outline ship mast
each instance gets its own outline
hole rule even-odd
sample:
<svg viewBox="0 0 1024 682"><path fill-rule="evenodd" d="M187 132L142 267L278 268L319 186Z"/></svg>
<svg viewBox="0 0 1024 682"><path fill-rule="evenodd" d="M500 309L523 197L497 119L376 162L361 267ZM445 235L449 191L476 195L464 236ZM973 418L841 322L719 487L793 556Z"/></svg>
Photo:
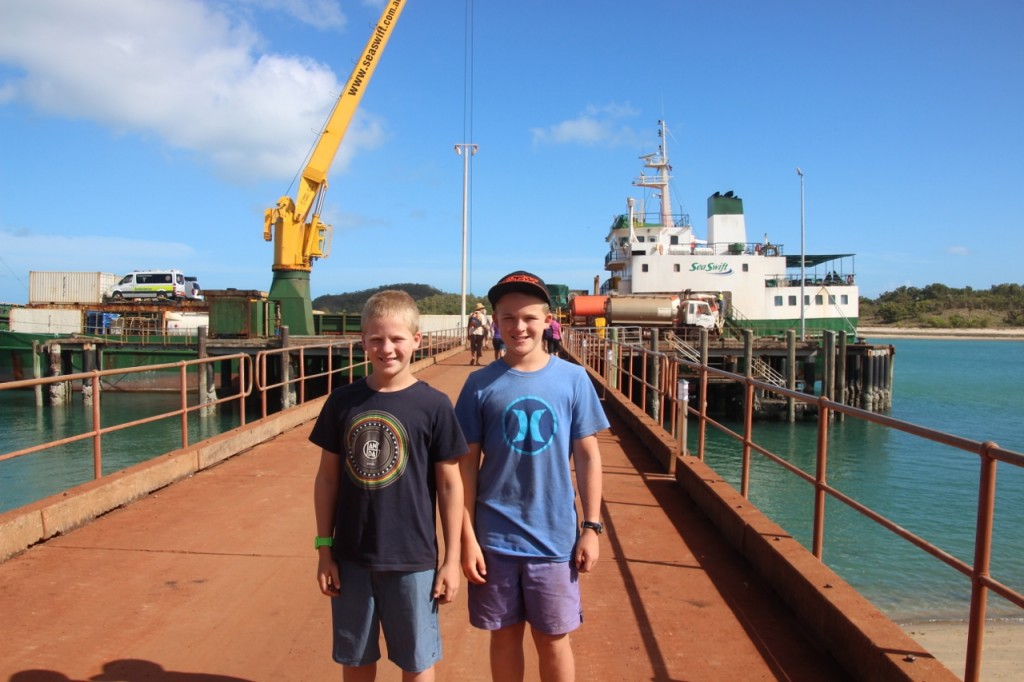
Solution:
<svg viewBox="0 0 1024 682"><path fill-rule="evenodd" d="M634 186L645 187L655 189L660 193L660 226L665 227L673 227L671 212L671 203L669 191L669 184L671 167L668 160L666 126L662 119L659 123L659 135L661 142L657 152L639 157L644 161L644 167L657 170L657 175L651 176L641 173L640 177L633 181Z"/></svg>

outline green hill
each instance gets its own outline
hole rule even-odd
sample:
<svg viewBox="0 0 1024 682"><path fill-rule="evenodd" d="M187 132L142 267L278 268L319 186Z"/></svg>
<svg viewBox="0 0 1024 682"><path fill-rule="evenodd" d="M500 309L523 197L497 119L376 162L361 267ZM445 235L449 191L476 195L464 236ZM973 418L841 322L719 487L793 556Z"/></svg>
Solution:
<svg viewBox="0 0 1024 682"><path fill-rule="evenodd" d="M325 295L315 298L312 303L314 309L332 313L359 313L370 296L383 290L394 289L405 291L416 301L421 314L461 314L461 295L444 293L431 285L406 283L384 285L374 288L349 293ZM487 305L487 299L467 294L467 310L472 310L478 301Z"/></svg>

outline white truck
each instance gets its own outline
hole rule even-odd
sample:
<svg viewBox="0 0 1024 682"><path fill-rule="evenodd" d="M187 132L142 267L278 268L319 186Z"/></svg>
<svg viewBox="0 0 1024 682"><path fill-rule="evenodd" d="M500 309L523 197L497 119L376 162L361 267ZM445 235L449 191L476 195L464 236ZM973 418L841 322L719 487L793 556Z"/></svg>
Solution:
<svg viewBox="0 0 1024 682"><path fill-rule="evenodd" d="M707 294L693 294L683 297L680 301L676 318L677 327L707 329L710 334L718 334L722 333L723 323L721 305L716 296Z"/></svg>

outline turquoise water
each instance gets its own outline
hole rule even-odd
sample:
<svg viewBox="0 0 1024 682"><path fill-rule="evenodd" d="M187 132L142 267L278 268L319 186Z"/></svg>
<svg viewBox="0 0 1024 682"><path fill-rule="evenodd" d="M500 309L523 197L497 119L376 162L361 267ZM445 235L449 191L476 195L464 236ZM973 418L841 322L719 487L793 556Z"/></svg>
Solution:
<svg viewBox="0 0 1024 682"><path fill-rule="evenodd" d="M969 564L973 558L978 476L977 457L853 419L833 424L829 444L829 480L832 485ZM894 401L889 416L981 441L992 440L1009 449L1024 453L1024 341L889 340L896 348ZM830 499L827 505L824 561L895 620L966 619L970 584L959 573ZM92 479L92 444L85 442L0 463L0 513ZM70 406L35 408L31 393L0 392L0 427L5 435L3 453L90 428L91 412L76 394ZM1024 587L1024 471L999 465L992 576L1020 592ZM811 544L812 487L771 463L756 457L752 465L751 501L809 548ZM104 473L109 473L181 446L179 419L173 418L104 437ZM814 467L816 424L755 423L755 440L811 473ZM104 393L104 421L118 422L176 408L179 398L171 394ZM708 462L731 483L739 488L738 445L709 430ZM228 411L212 419L190 414L190 441L195 441L237 426L237 414ZM997 597L990 597L989 616L1021 618L1021 611ZM693 428L689 445L696 446Z"/></svg>
<svg viewBox="0 0 1024 682"><path fill-rule="evenodd" d="M828 480L832 486L963 561L973 563L979 472L977 456L868 423L850 419L832 424L829 442ZM888 340L896 349L894 399L890 417L981 441L992 440L1008 450L1024 451L1024 342L986 341ZM971 585L960 573L830 498L827 503L824 561L895 620L966 619ZM995 579L1019 591L1024 589L1024 470L1000 464L997 475L997 500L991 572ZM761 457L752 462L751 500L804 545L811 547L812 487ZM756 423L754 440L809 473L814 473L816 424ZM710 430L707 462L738 489L739 482L738 444ZM988 616L1021 618L1021 610L998 597L990 597Z"/></svg>
<svg viewBox="0 0 1024 682"><path fill-rule="evenodd" d="M0 513L24 505L93 479L93 441L89 439L13 459L0 462ZM33 393L24 391L0 391L0 430L4 435L0 453L10 452L37 444L83 433L92 428L92 406L84 406L80 394L75 394L70 404L57 407L35 407ZM102 473L109 474L145 460L182 447L180 416L176 416L104 435L102 441ZM173 393L105 392L102 397L102 426L110 426L176 409L180 406L180 396ZM193 443L238 426L237 410L222 408L216 416L201 418L196 411L189 414L189 442Z"/></svg>

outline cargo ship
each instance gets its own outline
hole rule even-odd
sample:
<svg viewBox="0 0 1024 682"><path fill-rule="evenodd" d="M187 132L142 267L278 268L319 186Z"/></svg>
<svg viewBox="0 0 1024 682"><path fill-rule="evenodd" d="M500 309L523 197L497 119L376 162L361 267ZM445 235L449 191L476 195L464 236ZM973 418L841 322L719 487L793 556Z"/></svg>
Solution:
<svg viewBox="0 0 1024 682"><path fill-rule="evenodd" d="M671 212L670 164L667 146L667 129L663 121L658 123L661 140L658 151L641 157L645 170L631 184L649 190L646 200L627 199L627 213L616 215L605 238L609 246L603 262L608 275L593 296L576 297L570 312L577 321L594 320L603 315L608 325L630 324L684 327L705 327L722 334L737 335L744 328L753 330L756 337L784 335L787 330L799 330L802 336L819 336L826 330L857 336L859 294L854 267L854 254L807 254L790 252L767 236L755 241L748 238L742 199L732 191L716 192L707 199L707 228L705 237L699 237L686 214Z"/></svg>

